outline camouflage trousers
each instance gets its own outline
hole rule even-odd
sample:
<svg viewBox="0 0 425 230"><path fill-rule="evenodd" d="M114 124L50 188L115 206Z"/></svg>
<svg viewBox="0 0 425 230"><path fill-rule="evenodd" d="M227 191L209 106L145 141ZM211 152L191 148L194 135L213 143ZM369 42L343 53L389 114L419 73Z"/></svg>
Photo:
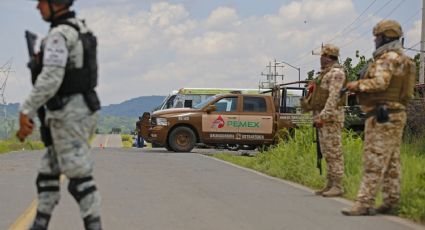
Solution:
<svg viewBox="0 0 425 230"><path fill-rule="evenodd" d="M406 121L406 112L391 113L389 122L383 123L378 123L375 117L370 117L366 120L365 127L365 135L363 161L363 177L356 201L356 205L362 207L373 207L375 202L375 197L379 187L382 184L383 199L385 204L394 205L399 201L400 195L400 179L401 175L400 152L400 147L402 140L402 136Z"/></svg>
<svg viewBox="0 0 425 230"><path fill-rule="evenodd" d="M38 204L37 211L51 215L54 208L60 199L60 192L58 187L60 186L59 175L64 174L70 181L70 185L67 190L70 190L72 180L84 178L80 180L74 191L83 191L88 188L96 188L95 182L91 176L93 169L93 162L90 156L90 146L88 142L89 138L94 132L99 114L98 113L90 114L86 107L84 112L78 111L71 116L66 116L62 119L49 118L48 123L51 131L53 142L52 146L47 147L47 151L42 158L39 170L39 177L37 178L38 200ZM96 190L87 194L81 199L77 199L79 205L82 218L89 216L100 216L100 196L98 191ZM49 187L55 186L57 191L45 189ZM71 192L75 199L75 192ZM39 182L40 174L42 179Z"/></svg>
<svg viewBox="0 0 425 230"><path fill-rule="evenodd" d="M327 178L328 182L336 182L341 183L342 178L344 174L344 161L342 151L342 133L343 123L337 122L333 122L331 123L325 123L323 127L319 128L319 138L321 150L326 162L327 168Z"/></svg>

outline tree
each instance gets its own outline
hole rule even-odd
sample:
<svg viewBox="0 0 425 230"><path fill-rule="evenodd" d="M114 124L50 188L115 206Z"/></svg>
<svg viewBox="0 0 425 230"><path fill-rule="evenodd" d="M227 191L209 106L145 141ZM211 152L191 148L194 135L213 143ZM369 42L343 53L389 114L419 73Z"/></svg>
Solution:
<svg viewBox="0 0 425 230"><path fill-rule="evenodd" d="M420 53L418 53L414 56L413 60L416 65L416 74L417 74L416 78L417 82L419 82L420 66Z"/></svg>
<svg viewBox="0 0 425 230"><path fill-rule="evenodd" d="M357 50L355 55L358 60L358 62L353 68L353 59L349 57L347 57L343 63L343 65L345 69L347 72L347 80L349 81L353 81L358 79L358 75L360 71L364 68L368 68L366 66L373 61L371 60L373 59L366 59L364 55L360 55L359 51Z"/></svg>
<svg viewBox="0 0 425 230"><path fill-rule="evenodd" d="M313 80L314 78L314 74L315 74L314 70L310 70L312 71L307 72L307 79L305 80Z"/></svg>

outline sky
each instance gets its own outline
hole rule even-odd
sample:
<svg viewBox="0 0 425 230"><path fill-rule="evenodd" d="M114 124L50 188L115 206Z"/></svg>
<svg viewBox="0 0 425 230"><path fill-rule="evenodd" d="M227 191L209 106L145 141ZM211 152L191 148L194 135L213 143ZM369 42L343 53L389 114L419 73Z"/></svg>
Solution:
<svg viewBox="0 0 425 230"><path fill-rule="evenodd" d="M369 58L374 49L372 29L377 22L383 19L395 19L402 24L405 40L405 46L419 49L422 1L416 0L243 0L163 0L77 0L73 7L79 18L84 18L89 26L99 39L99 85L97 89L103 105L116 104L135 97L154 95L167 95L173 90L186 87L257 88L260 81L266 81L260 73L267 73L267 65L275 60L280 63L287 63L301 70L301 80L305 79L309 70L319 71L319 56L312 55L312 51L320 52L321 44L331 43L341 47L341 61L348 57L355 58L355 50ZM48 31L49 25L42 20L36 7L36 1L22 0L1 0L0 5L2 11L0 15L0 67L9 60L12 64L4 94L6 103L21 103L28 94L31 88L29 72L25 65L28 59L24 34L24 30L31 30L42 38ZM283 82L298 81L298 71L290 66L282 64L278 72L284 75ZM5 74L0 72L0 85L4 82ZM408 51L409 56L413 56L416 52Z"/></svg>

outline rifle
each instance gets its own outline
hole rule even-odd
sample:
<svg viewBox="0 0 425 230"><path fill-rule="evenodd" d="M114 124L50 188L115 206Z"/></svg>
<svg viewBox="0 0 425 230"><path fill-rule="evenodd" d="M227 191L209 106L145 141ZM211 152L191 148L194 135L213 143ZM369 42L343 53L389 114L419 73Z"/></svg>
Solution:
<svg viewBox="0 0 425 230"><path fill-rule="evenodd" d="M356 73L357 79L355 80L359 80L364 78L369 68L370 64L371 63L367 63ZM340 89L340 97L342 97L347 91L348 93L348 89L345 87L344 87Z"/></svg>
<svg viewBox="0 0 425 230"><path fill-rule="evenodd" d="M313 139L316 144L317 160L316 166L319 170L320 175L322 175L322 160L323 156L320 145L319 132L319 128L317 127L313 124L313 128L315 128L316 138L314 138L314 132L313 135Z"/></svg>
<svg viewBox="0 0 425 230"><path fill-rule="evenodd" d="M40 57L35 51L35 46L37 39L37 35L29 31L25 31L25 35L28 51L29 57L29 61L27 65L31 72L31 79L33 84L35 84L37 77L41 72ZM53 144L50 129L46 126L45 121L46 111L44 106L42 106L37 110L37 114L40 121L40 133L42 141L43 142L45 146L49 146Z"/></svg>
<svg viewBox="0 0 425 230"><path fill-rule="evenodd" d="M35 47L37 39L37 35L31 32L26 30L25 35L27 46L29 57L29 61L26 66L30 69L32 82L34 85L37 76L41 71L41 66L39 66L40 61L39 58L40 58L36 52L34 47Z"/></svg>
<svg viewBox="0 0 425 230"><path fill-rule="evenodd" d="M37 35L27 30L25 32L25 36L27 44L27 46L30 58L35 56L35 50L34 48L36 43L37 37Z"/></svg>

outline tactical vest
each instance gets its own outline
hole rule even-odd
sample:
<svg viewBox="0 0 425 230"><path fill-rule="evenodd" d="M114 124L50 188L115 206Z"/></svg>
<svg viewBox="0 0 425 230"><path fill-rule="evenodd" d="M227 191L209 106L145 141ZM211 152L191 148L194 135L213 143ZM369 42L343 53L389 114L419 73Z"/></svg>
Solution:
<svg viewBox="0 0 425 230"><path fill-rule="evenodd" d="M98 80L97 49L97 38L90 32L81 33L80 29L77 25L65 20L53 23L51 27L53 28L60 25L67 25L72 27L78 32L80 41L82 42L83 50L83 64L82 68L78 68L66 66L64 78L59 89L54 97L50 99L46 104L47 108L52 111L59 110L63 108L67 102L66 99L71 95L78 94L82 94L87 105L93 112L100 109L100 102L94 89L97 85ZM43 66L43 47L40 54L40 65ZM33 81L34 83L38 75L38 74L33 77Z"/></svg>
<svg viewBox="0 0 425 230"><path fill-rule="evenodd" d="M319 111L323 110L325 106L327 100L329 96L329 91L320 87L324 76L333 68L343 68L342 66L338 64L334 64L328 71L322 73L316 78L315 82L315 86L311 95L311 99L309 103L312 110ZM344 93L344 97L343 95L338 102L337 106L344 106L346 101L346 96ZM343 87L346 85L347 81L347 75L346 78L344 82Z"/></svg>
<svg viewBox="0 0 425 230"><path fill-rule="evenodd" d="M379 92L368 93L364 92L359 92L357 95L359 104L369 106L375 106L383 104L387 102L398 102L404 105L407 105L408 101L413 98L414 92L414 86L416 78L416 68L412 60L407 56L397 52L401 57L400 64L404 69L400 75L392 75L390 83L388 87L385 91ZM365 77L366 79L375 78L369 74L375 72L376 66L375 62L369 69Z"/></svg>

